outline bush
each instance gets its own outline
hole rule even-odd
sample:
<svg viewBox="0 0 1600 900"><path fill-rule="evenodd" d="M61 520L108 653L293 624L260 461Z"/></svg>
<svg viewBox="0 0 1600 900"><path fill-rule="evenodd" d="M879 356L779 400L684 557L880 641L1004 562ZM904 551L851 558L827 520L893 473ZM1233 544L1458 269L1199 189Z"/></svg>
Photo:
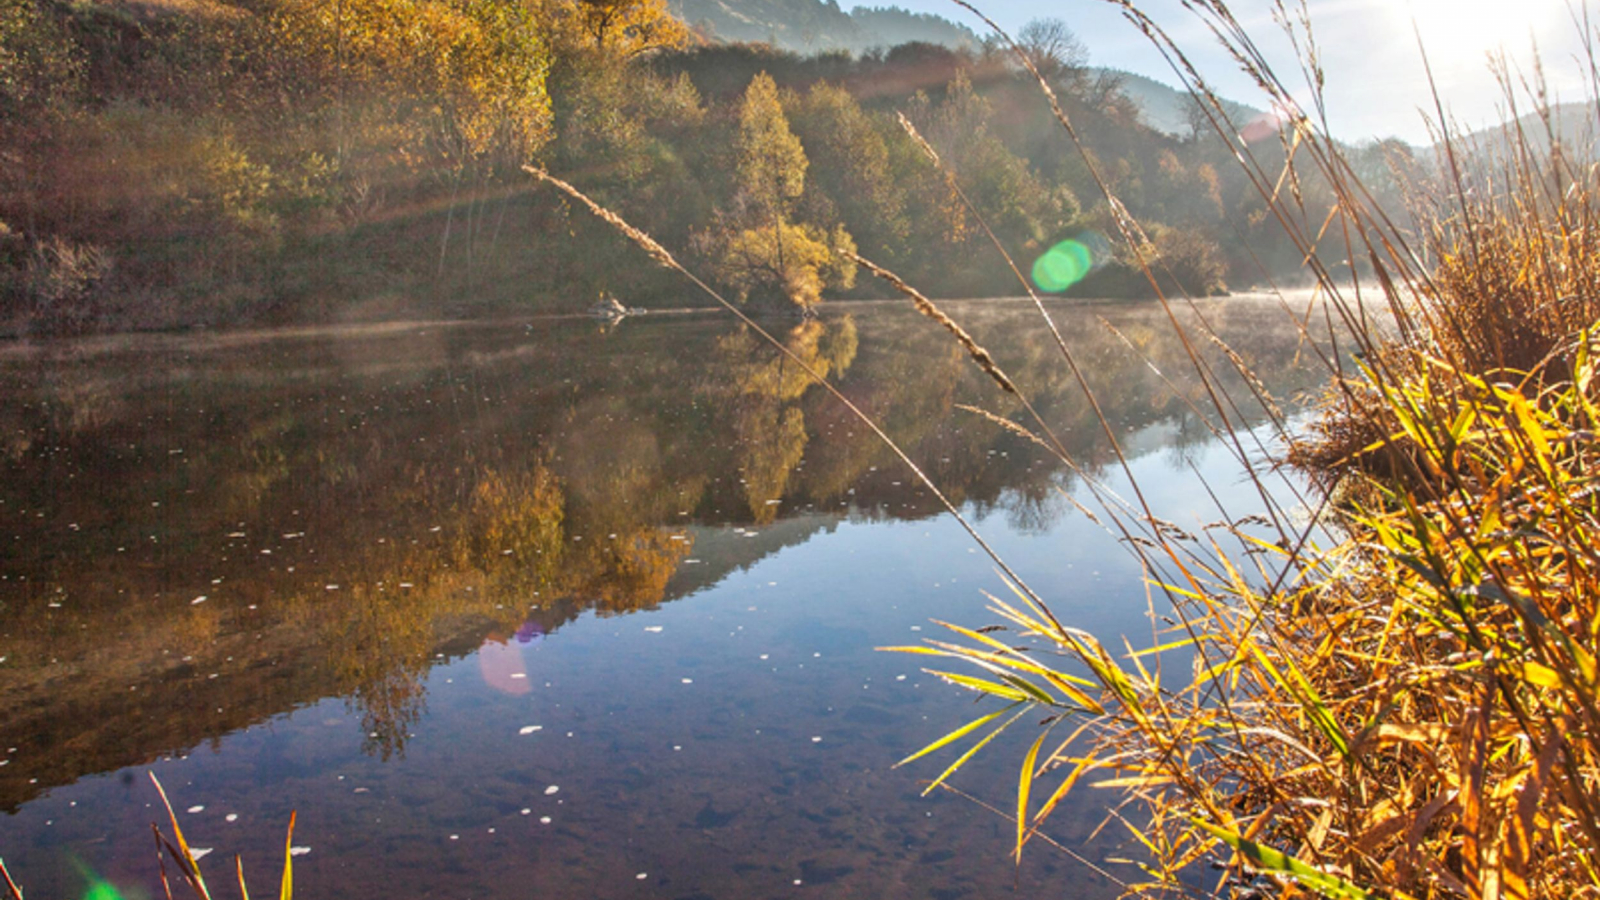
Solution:
<svg viewBox="0 0 1600 900"><path fill-rule="evenodd" d="M32 331L50 334L71 334L86 331L93 325L97 316L100 290L114 269L109 253L92 244L77 244L58 237L51 237L35 245L30 251L23 282L26 301L31 305L30 315Z"/></svg>

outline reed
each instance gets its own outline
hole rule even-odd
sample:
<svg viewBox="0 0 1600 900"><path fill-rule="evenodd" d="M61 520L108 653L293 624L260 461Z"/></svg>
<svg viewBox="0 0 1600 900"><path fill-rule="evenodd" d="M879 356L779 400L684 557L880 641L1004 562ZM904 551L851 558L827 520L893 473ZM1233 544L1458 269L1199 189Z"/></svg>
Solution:
<svg viewBox="0 0 1600 900"><path fill-rule="evenodd" d="M1017 857L1071 791L1091 784L1127 795L1117 815L1149 855L1131 894L1188 896L1203 879L1201 864L1222 850L1232 864L1206 891L1220 897L1251 885L1285 896L1518 898L1600 896L1600 779L1596 588L1595 413L1597 170L1558 142L1549 105L1535 104L1548 139L1532 140L1526 121L1509 125L1491 147L1441 126L1442 178L1412 185L1419 228L1405 231L1371 200L1325 127L1297 107L1223 3L1197 4L1237 59L1290 114L1284 138L1299 150L1277 174L1261 168L1201 76L1155 25L1129 9L1184 76L1288 233L1310 250L1315 244L1283 183L1323 178L1339 201L1326 233L1341 234L1344 257L1371 260L1370 282L1340 282L1313 252L1307 259L1353 361L1327 355L1330 384L1319 418L1290 437L1284 456L1317 483L1315 524L1297 526L1279 502L1287 472L1237 452L1268 507L1263 530L1224 521L1202 539L1165 528L1154 516L1112 506L1102 510L1140 538L1128 543L1177 617L1173 632L1145 651L1119 650L1055 624L1046 606L1025 595L990 601L1007 635L944 623L952 639L893 649L946 661L929 672L1002 704L903 760L968 744L928 787L938 787L1015 722L1047 721L1023 755L1015 809ZM1229 415L1239 402L1217 386L1209 399L1225 445L1245 446ZM1229 539L1261 554L1253 560L1223 552ZM1503 78L1508 110L1522 97L1511 78ZM1188 661L1175 682L1162 658ZM1195 358L1195 378L1216 386L1215 377ZM1188 298L1162 296L1172 309Z"/></svg>
<svg viewBox="0 0 1600 900"><path fill-rule="evenodd" d="M1115 647L1065 623L1001 561L1013 596L989 598L1002 629L943 624L950 637L896 650L937 661L928 671L992 704L901 763L954 752L927 790L938 789L1007 730L1043 721L1022 754L1014 813L1017 860L1071 792L1093 786L1117 793L1112 819L1145 848L1125 890L1143 896L1317 895L1334 898L1511 898L1600 896L1600 607L1600 516L1593 473L1600 464L1599 329L1600 171L1560 144L1542 86L1502 78L1508 109L1531 96L1547 140L1515 122L1490 146L1474 143L1439 120L1440 178L1414 182L1408 218L1376 205L1322 120L1319 95L1303 110L1223 1L1190 5L1285 115L1282 169L1261 161L1183 50L1131 3L1112 0L1166 55L1316 278L1329 330L1318 353L1330 380L1321 411L1309 425L1291 427L1239 354L1224 354L1249 389L1231 395L1198 348L1218 340L1199 318L1179 317L1190 298L1163 292L1159 299L1182 338L1217 436L1260 491L1263 514L1215 523L1196 536L1165 522L1138 496L1124 502L1034 428L986 414L1059 455L1088 485L1101 519L1125 538L1176 625L1148 648ZM1136 247L1148 240L1086 154L1123 240ZM1316 178L1336 200L1329 221L1307 223L1298 186ZM1279 4L1280 18L1305 50L1308 82L1322 84L1311 26ZM1281 443L1265 462L1261 432L1240 426L1245 404L1262 407ZM1329 235L1340 258L1368 261L1362 280L1340 280L1317 249ZM1038 78L1070 145L1082 147L1072 122ZM1203 865L1221 856L1227 865L1212 878ZM1078 370L1067 342L1059 342L1064 364ZM1145 271L1157 291L1170 282Z"/></svg>
<svg viewBox="0 0 1600 900"><path fill-rule="evenodd" d="M173 900L173 889L167 866L169 859L176 868L177 879L192 892L196 900L213 900L214 894L201 873L198 856L187 841L165 790L153 771L149 776L168 816L173 838L168 838L157 823L152 822L150 827L155 841L161 886L166 900ZM279 900L292 900L292 843L295 815L291 813L284 844L283 869L280 884ZM4 882L7 900L25 900L22 891L0 859L0 877ZM234 876L241 900L250 900L241 856L236 855L234 861Z"/></svg>
<svg viewBox="0 0 1600 900"><path fill-rule="evenodd" d="M176 845L163 834L156 823L151 823L151 829L156 843L161 883L166 900L173 900L172 886L168 876L167 863L168 858L175 864L179 878L193 893L197 900L212 900L213 894L201 873L197 856L190 847L178 823L175 812L163 787L152 771L150 778L158 793L168 816ZM283 868L280 884L279 900L292 900L292 841L296 815L291 813L285 839L283 855ZM249 894L241 856L235 855L234 873L241 900L249 900Z"/></svg>

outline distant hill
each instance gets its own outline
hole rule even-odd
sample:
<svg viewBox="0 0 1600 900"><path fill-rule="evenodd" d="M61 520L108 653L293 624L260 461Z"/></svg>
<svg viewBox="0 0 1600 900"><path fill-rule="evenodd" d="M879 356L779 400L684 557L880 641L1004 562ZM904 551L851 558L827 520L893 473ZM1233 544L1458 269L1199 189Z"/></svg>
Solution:
<svg viewBox="0 0 1600 900"><path fill-rule="evenodd" d="M917 41L955 47L978 44L978 38L970 29L932 14L919 14L895 7L859 8L846 13L835 0L673 0L674 11L684 20L723 41L765 41L792 52L809 53L843 50L855 53Z"/></svg>
<svg viewBox="0 0 1600 900"><path fill-rule="evenodd" d="M1184 136L1189 132L1188 115L1195 102L1188 93L1145 76L1114 69L1101 70L1122 79L1124 91L1141 109L1144 123L1151 128L1168 134ZM1222 105L1235 124L1241 126L1265 113L1261 110L1241 103L1223 100Z"/></svg>
<svg viewBox="0 0 1600 900"><path fill-rule="evenodd" d="M716 40L730 42L768 42L781 49L804 54L843 50L855 53L913 42L936 44L954 48L979 45L980 37L967 27L933 14L911 12L897 7L860 7L847 12L834 0L671 0L675 12L684 20L706 32ZM1193 102L1186 93L1143 75L1107 69L1122 79L1126 93L1143 109L1145 125L1167 134L1184 135L1188 130L1187 112ZM1261 115L1262 111L1243 104L1224 101L1224 106L1240 125Z"/></svg>
<svg viewBox="0 0 1600 900"><path fill-rule="evenodd" d="M1539 113L1529 113L1509 125L1494 126L1470 132L1464 149L1467 154L1480 157L1480 161L1489 163L1515 155L1513 151L1520 142L1517 134L1520 129L1529 147L1537 156L1549 152L1552 135L1572 161L1586 163L1600 159L1600 126L1596 123L1594 107L1586 103L1554 104L1549 111L1549 127Z"/></svg>

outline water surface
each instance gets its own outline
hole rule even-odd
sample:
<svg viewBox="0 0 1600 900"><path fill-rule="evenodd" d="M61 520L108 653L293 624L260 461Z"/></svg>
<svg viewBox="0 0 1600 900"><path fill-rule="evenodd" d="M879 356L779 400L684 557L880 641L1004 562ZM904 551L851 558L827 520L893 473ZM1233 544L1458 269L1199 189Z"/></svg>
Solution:
<svg viewBox="0 0 1600 900"><path fill-rule="evenodd" d="M934 619L986 625L983 591L1004 591L992 564L875 437L749 331L716 316L645 317L607 326L579 319L510 325L419 324L350 331L115 339L0 350L0 852L31 896L82 896L92 872L134 896L159 890L148 825L157 815L148 770L168 786L191 844L210 848L214 882L239 852L262 892L275 880L284 824L298 810L297 889L322 897L985 897L1010 892L1110 898L1116 886L1067 856L1036 843L1018 869L1006 859L1011 824L953 794L917 797L938 761L892 770L893 762L971 716L972 706L908 657L873 650L934 635ZM1056 459L958 405L1021 415L932 323L892 305L856 305L804 324L775 323L789 345L876 418L1068 623L1143 643L1152 631L1138 567L1122 545L1065 498L1088 496ZM1196 479L1204 474L1234 515L1259 503L1191 405L1204 403L1159 307L1075 305L1056 310L1145 491L1165 517L1183 524L1216 517ZM1125 490L1108 442L1029 306L996 301L950 307L1013 375L1078 460ZM1209 319L1285 403L1319 379L1275 303L1238 297L1204 307ZM1055 816L1049 834L1091 861L1130 853L1115 836L1088 840L1104 813L1088 794ZM965 792L1005 806L1021 748L1002 740L956 781Z"/></svg>

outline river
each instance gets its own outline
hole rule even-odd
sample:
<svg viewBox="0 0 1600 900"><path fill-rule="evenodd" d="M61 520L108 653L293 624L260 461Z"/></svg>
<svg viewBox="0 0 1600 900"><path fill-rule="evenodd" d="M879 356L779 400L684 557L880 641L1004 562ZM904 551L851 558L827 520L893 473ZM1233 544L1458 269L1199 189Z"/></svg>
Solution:
<svg viewBox="0 0 1600 900"><path fill-rule="evenodd" d="M147 771L161 778L219 896L238 852L257 895L276 883L289 812L296 811L296 893L337 898L852 897L1114 896L1114 883L1042 842L1011 863L1011 823L955 794L918 795L952 753L894 770L893 763L972 716L968 696L922 672L920 659L874 649L935 636L934 619L988 625L983 592L1006 590L991 560L878 440L797 368L725 315L501 323L417 323L271 333L159 335L0 347L0 855L30 896L82 896L103 879L129 898L160 893L149 823L162 817ZM1022 416L935 324L893 303L828 308L819 321L773 323L787 344L879 422L1067 623L1141 644L1152 638L1139 566L1127 548L1071 502L1090 498L1058 459L958 405ZM1234 515L1260 504L1195 410L1206 404L1159 305L1073 303L1054 309L1148 497L1165 518L1184 524L1217 518L1199 475ZM991 300L948 307L1000 361L1083 466L1126 491L1109 444L1030 304ZM1247 296L1203 304L1206 317L1288 408L1323 379L1275 301ZM1118 825L1091 840L1107 798L1085 790L1055 814L1047 833L1093 862L1135 853ZM963 791L1005 808L1026 734L995 743L955 781Z"/></svg>

